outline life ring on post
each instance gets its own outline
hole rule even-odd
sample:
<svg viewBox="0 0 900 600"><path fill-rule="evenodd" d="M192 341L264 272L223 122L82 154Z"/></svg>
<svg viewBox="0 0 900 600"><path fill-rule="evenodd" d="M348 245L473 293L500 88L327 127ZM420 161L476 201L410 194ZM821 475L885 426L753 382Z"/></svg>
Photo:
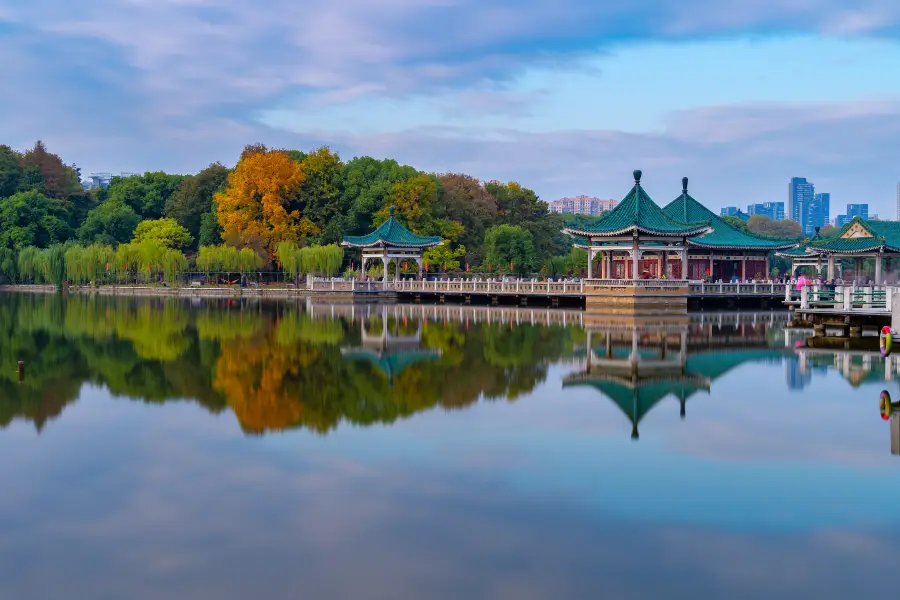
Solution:
<svg viewBox="0 0 900 600"><path fill-rule="evenodd" d="M889 420L892 412L892 406L891 397L888 391L885 390L880 393L880 413L883 420Z"/></svg>
<svg viewBox="0 0 900 600"><path fill-rule="evenodd" d="M890 355L892 346L892 336L893 332L889 326L884 326L881 330L879 338L880 344L880 352L882 357L886 357Z"/></svg>

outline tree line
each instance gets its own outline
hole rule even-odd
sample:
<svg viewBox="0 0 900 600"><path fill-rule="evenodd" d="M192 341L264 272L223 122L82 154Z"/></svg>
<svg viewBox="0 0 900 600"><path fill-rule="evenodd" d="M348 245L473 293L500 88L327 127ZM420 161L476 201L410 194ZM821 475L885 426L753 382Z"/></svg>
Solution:
<svg viewBox="0 0 900 600"><path fill-rule="evenodd" d="M53 280L52 274L68 276L67 268L50 269L52 260L73 258L72 279L104 280L117 277L161 278L189 269L207 271L234 269L230 248L238 252L240 268L284 270L291 276L314 267L332 274L360 264L358 249L346 252L335 267L336 250L321 250L319 261L300 261L291 248L334 247L344 235L360 235L369 232L389 217L389 207L395 206L395 217L417 234L440 236L446 243L425 252L424 260L428 271L470 270L499 273L559 273L560 269L577 272L569 238L562 233L563 216L550 213L534 192L515 182L485 181L460 173L429 174L395 161L364 156L345 161L327 146L307 153L296 150L270 149L260 143L246 146L232 170L217 162L194 174L147 173L125 177L113 177L108 187L83 190L80 169L49 151L41 141L23 153L0 144L0 276L7 281ZM19 255L28 248L36 248L22 261Z"/></svg>

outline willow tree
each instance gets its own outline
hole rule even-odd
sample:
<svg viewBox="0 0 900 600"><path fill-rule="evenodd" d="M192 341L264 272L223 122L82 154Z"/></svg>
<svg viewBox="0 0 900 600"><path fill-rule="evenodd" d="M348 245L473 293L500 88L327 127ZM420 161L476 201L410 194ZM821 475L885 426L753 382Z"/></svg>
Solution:
<svg viewBox="0 0 900 600"><path fill-rule="evenodd" d="M332 276L338 273L343 262L344 252L342 248L334 244L323 246L310 246L302 249L299 253L300 270L305 273L321 274L327 276Z"/></svg>

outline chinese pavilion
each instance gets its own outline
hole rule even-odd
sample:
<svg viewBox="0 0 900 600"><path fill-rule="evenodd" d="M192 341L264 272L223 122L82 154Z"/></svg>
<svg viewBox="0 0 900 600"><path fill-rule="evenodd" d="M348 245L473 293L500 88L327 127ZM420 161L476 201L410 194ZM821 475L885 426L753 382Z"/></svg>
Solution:
<svg viewBox="0 0 900 600"><path fill-rule="evenodd" d="M634 187L616 207L595 221L572 224L563 231L571 236L584 239L590 259L588 263L588 279L593 279L594 259L598 253L601 257L600 279L634 280L646 276L655 278L665 275L671 279L681 279L681 273L687 272L688 250L688 238L712 232L708 220L701 222L682 222L668 215L646 194L641 185L641 170L634 170Z"/></svg>
<svg viewBox="0 0 900 600"><path fill-rule="evenodd" d="M663 208L663 212L671 218L683 222L708 222L712 231L688 238L688 261L687 278L693 280L709 278L714 281L722 280L727 281L736 276L741 280L766 278L768 271L768 255L771 251L788 249L796 245L796 240L773 239L745 232L731 225L697 201L688 192L688 177L683 177L682 182L682 194ZM676 275L681 278L681 271Z"/></svg>
<svg viewBox="0 0 900 600"><path fill-rule="evenodd" d="M438 236L424 236L413 233L397 220L394 215L394 207L390 206L390 218L373 231L365 235L359 236L343 236L342 246L362 248L361 272L364 279L368 260L378 260L382 261L384 269L383 281L387 283L389 275L389 266L391 262L395 263L395 278L399 279L401 261L415 261L418 266L418 278L422 278L422 252L426 248L442 245L444 241Z"/></svg>
<svg viewBox="0 0 900 600"><path fill-rule="evenodd" d="M826 257L828 266L827 279L834 279L836 275L835 258L855 258L857 278L862 274L865 259L874 259L874 271L872 279L875 284L882 284L884 280L884 258L888 259L887 270L891 272L891 259L900 255L900 222L890 221L866 220L857 217L844 226L836 236L829 238L815 238L808 241L805 246L805 251Z"/></svg>

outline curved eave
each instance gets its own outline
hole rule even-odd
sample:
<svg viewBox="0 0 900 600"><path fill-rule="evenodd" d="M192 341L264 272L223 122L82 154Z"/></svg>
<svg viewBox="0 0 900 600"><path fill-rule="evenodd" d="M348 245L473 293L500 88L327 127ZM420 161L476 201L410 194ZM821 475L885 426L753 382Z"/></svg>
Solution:
<svg viewBox="0 0 900 600"><path fill-rule="evenodd" d="M883 252L886 250L892 252L897 252L898 250L885 245L879 245L881 244L869 247L856 249L838 249L819 247L810 247L809 249L814 253L818 255L833 254L855 254L877 252Z"/></svg>
<svg viewBox="0 0 900 600"><path fill-rule="evenodd" d="M730 249L750 251L774 251L787 249L795 246L795 243L766 246L731 244L705 243L701 240L696 240L688 239L688 245L697 247L721 249Z"/></svg>
<svg viewBox="0 0 900 600"><path fill-rule="evenodd" d="M708 226L704 226L700 228L690 229L679 231L666 231L650 229L633 225L618 230L606 231L592 231L568 228L563 229L562 232L573 236L593 238L594 237L608 237L626 234L636 232L663 237L670 236L679 236L688 237L710 233L714 230Z"/></svg>
<svg viewBox="0 0 900 600"><path fill-rule="evenodd" d="M399 244L380 239L374 242L357 242L349 240L343 240L341 243L342 246L363 248L372 247L412 248L417 248L434 247L443 245L443 240L435 242L432 241L416 243L409 243Z"/></svg>

